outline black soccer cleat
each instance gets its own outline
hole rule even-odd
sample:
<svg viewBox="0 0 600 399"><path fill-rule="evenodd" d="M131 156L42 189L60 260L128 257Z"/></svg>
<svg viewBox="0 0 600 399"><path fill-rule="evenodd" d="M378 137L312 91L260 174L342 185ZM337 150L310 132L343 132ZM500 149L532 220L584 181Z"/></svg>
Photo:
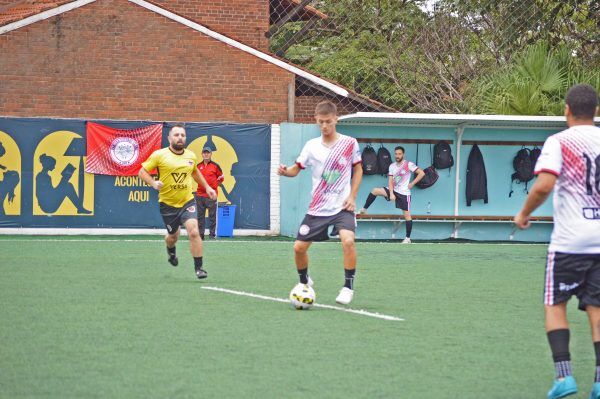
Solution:
<svg viewBox="0 0 600 399"><path fill-rule="evenodd" d="M207 278L208 275L206 271L201 267L196 267L198 268L195 268L196 275L198 279L203 279Z"/></svg>
<svg viewBox="0 0 600 399"><path fill-rule="evenodd" d="M168 262L174 267L178 266L178 259L176 255L170 255L168 259Z"/></svg>

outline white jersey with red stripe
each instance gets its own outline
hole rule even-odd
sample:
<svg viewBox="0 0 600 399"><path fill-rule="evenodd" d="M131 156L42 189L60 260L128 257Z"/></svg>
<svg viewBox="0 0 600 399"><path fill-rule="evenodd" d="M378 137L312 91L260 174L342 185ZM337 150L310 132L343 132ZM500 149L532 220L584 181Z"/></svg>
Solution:
<svg viewBox="0 0 600 399"><path fill-rule="evenodd" d="M535 167L535 174L546 172L554 174L558 177L553 196L554 220L554 226L549 251L579 254L593 254L600 253L600 128L589 125L578 125L556 134L547 139Z"/></svg>
<svg viewBox="0 0 600 399"><path fill-rule="evenodd" d="M394 186L394 191L400 194L405 195L410 195L409 183L412 172L418 169L417 165L412 162L403 159L400 163L395 162L390 165L388 175L393 178Z"/></svg>
<svg viewBox="0 0 600 399"><path fill-rule="evenodd" d="M312 172L312 199L307 213L314 216L330 216L339 213L343 208L344 202L351 193L351 174L353 166L361 162L361 157L357 139L338 133L338 140L330 146L325 145L320 137L309 140L305 145L296 161L297 165L303 169L310 165Z"/></svg>

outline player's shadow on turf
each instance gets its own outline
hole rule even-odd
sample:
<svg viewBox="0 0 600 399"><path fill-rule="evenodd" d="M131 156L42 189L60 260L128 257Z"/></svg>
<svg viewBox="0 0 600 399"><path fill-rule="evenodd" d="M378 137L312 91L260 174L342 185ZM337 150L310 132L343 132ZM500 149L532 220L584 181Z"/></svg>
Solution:
<svg viewBox="0 0 600 399"><path fill-rule="evenodd" d="M182 278L177 274L166 272L163 276L163 282L173 284L182 284L180 283L189 284L196 284L209 285L212 283L218 283L218 281L213 280L208 282L207 279L200 280L196 278L191 278L192 275L188 276Z"/></svg>
<svg viewBox="0 0 600 399"><path fill-rule="evenodd" d="M206 281L207 279L200 280L198 279L187 278L183 279L173 278L168 278L170 279L165 278L164 281L168 283L172 283L181 284L181 283L188 284L193 284L210 285L216 283L213 281Z"/></svg>

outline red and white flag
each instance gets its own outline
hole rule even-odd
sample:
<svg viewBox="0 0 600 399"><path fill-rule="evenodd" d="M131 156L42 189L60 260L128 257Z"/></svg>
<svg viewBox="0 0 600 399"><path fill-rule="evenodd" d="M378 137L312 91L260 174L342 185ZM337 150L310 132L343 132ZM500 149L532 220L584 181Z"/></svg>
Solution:
<svg viewBox="0 0 600 399"><path fill-rule="evenodd" d="M87 138L87 155L85 169L88 173L125 176L137 175L143 162L156 150L160 149L163 124L157 124L151 125L141 128L128 130L124 129L116 129L88 121L86 130Z"/></svg>

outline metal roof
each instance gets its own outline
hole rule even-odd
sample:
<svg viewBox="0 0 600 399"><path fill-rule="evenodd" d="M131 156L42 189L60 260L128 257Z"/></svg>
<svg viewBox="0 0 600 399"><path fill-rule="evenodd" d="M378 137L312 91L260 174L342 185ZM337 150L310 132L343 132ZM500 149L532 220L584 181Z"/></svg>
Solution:
<svg viewBox="0 0 600 399"><path fill-rule="evenodd" d="M435 114L413 113L360 112L339 117L339 124L345 125L400 126L425 126L448 127L476 127L499 128L503 127L526 128L566 129L566 121L564 116L529 116L507 115L484 115L462 114ZM595 117L595 123L600 126L600 117Z"/></svg>

